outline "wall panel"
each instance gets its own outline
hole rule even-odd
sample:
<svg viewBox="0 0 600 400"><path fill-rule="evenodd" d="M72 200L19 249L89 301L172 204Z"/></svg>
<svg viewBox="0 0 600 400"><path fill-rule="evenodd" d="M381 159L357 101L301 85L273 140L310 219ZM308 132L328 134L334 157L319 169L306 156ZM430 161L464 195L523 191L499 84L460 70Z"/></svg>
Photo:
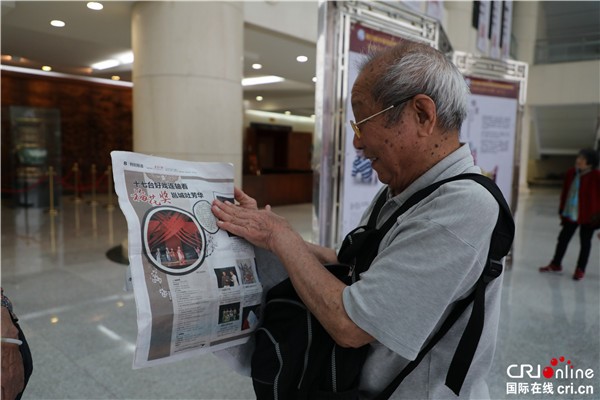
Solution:
<svg viewBox="0 0 600 400"><path fill-rule="evenodd" d="M2 187L4 194L11 189L11 151L10 122L8 118L8 106L24 106L60 109L61 119L61 133L62 175L67 176L76 162L80 165L82 186L88 186L91 182L91 166L95 163L98 173L98 179L110 164L110 151L115 150L132 151L132 88L85 81L21 74L9 71L2 71L1 82L2 126ZM70 192L69 187L64 187L65 191ZM105 179L101 189L106 187Z"/></svg>

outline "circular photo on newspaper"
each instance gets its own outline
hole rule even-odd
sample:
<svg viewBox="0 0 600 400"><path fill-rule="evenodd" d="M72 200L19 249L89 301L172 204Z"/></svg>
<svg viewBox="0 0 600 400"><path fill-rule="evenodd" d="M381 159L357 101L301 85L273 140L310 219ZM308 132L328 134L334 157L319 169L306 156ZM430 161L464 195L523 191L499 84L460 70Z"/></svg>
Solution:
<svg viewBox="0 0 600 400"><path fill-rule="evenodd" d="M147 258L156 268L168 274L175 275L184 275L192 272L202 265L205 258L206 240L204 231L194 216L190 213L184 210L168 206L162 206L149 209L144 217L142 231L142 239L144 251Z"/></svg>

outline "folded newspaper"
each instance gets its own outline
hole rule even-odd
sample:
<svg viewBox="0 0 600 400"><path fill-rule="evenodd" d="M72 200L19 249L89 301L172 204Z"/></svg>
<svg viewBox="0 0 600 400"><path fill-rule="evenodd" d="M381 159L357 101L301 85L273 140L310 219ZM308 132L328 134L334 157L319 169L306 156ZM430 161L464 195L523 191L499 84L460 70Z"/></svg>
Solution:
<svg viewBox="0 0 600 400"><path fill-rule="evenodd" d="M178 360L201 354L231 348L246 343L258 324L263 290L257 271L254 247L244 240L218 228L210 207L214 199L233 201L234 173L232 164L179 161L129 152L114 151L111 153L116 194L128 225L128 245L131 276L137 310L138 334L133 367L140 368Z"/></svg>

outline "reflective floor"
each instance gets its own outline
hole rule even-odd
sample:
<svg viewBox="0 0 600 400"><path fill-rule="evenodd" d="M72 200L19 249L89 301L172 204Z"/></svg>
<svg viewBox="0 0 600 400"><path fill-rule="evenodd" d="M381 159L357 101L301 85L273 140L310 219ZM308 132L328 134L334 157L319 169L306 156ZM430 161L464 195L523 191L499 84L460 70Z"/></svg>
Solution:
<svg viewBox="0 0 600 400"><path fill-rule="evenodd" d="M54 217L41 209L11 208L9 202L3 201L1 219L2 227L1 260L2 285L13 302L31 346L34 358L34 372L23 399L252 399L253 393L250 381L231 372L216 356L208 355L163 366L138 370L131 368L137 330L135 304L131 293L124 292L125 266L107 258L106 252L121 243L127 232L125 221L119 209L107 209L102 199L97 206L64 198L58 215ZM564 261L565 273L561 275L542 275L536 269L550 260L559 228L556 212L558 205L558 190L542 188L520 198L517 219L517 234L511 268L505 272L501 325L495 363L490 375L491 396L495 399L519 399L540 398L561 399L600 398L600 280L600 241L595 235L586 277L578 283L570 278L579 250L578 236L573 239ZM277 207L275 211L287 217L306 239L311 237L311 204ZM592 369L592 377L569 375L556 378L569 360L575 371ZM556 375L551 379L540 377L538 371L550 366L553 358L557 358Z"/></svg>

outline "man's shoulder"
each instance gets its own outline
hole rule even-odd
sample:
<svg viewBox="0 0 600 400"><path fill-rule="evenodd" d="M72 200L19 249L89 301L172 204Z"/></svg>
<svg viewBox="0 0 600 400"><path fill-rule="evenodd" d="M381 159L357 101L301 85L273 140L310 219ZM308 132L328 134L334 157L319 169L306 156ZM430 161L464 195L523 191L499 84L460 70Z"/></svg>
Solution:
<svg viewBox="0 0 600 400"><path fill-rule="evenodd" d="M483 185L472 179L465 178L447 183L441 186L438 195L435 199L439 204L436 206L441 206L446 205L449 209L464 210L470 213L474 213L478 211L492 211L498 209L498 204L493 194Z"/></svg>
<svg viewBox="0 0 600 400"><path fill-rule="evenodd" d="M472 179L462 179L444 184L431 196L420 204L414 211L413 217L444 228L448 232L452 232L456 235L472 245L479 243L482 239L482 233L486 231L485 226L489 227L489 233L493 230L499 214L499 205L493 195L482 185Z"/></svg>

